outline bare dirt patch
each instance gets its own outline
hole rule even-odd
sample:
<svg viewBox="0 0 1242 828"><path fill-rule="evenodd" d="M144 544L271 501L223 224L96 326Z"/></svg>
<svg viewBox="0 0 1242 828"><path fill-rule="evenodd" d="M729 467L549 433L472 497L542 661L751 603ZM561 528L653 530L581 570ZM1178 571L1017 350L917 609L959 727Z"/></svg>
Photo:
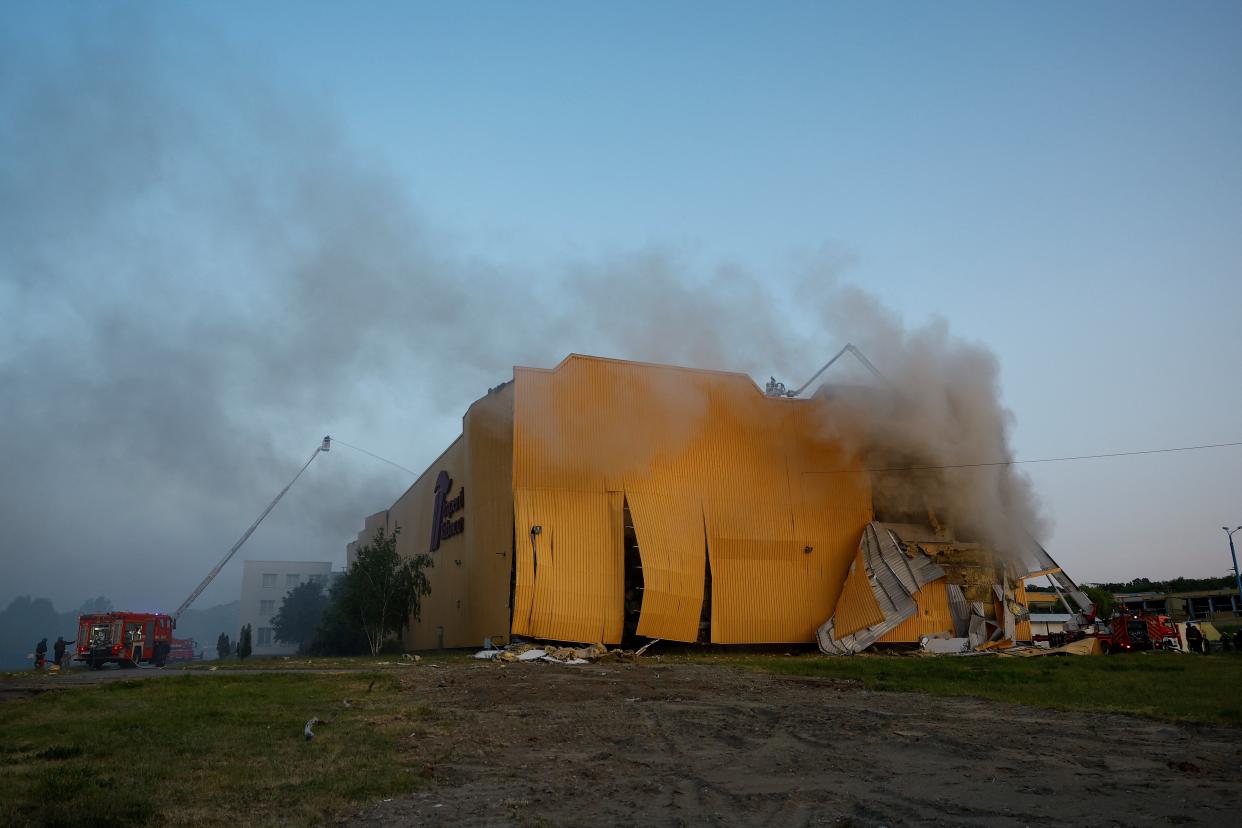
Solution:
<svg viewBox="0 0 1242 828"><path fill-rule="evenodd" d="M1124 716L1061 712L974 699L868 692L855 682L782 676L725 667L650 662L573 667L545 664L451 663L409 671L402 678L409 704L422 711L405 745L430 785L414 797L384 802L351 817L357 825L429 824L830 825L1032 825L1231 824L1242 801L1237 769L1242 765L1242 731L1233 728L1174 724Z"/></svg>

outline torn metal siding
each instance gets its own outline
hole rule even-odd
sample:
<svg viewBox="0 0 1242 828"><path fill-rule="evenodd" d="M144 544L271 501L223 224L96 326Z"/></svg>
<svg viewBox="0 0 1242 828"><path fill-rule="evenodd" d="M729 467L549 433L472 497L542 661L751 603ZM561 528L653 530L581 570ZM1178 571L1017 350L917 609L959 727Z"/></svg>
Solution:
<svg viewBox="0 0 1242 828"><path fill-rule="evenodd" d="M964 595L962 586L958 584L946 584L946 595L949 606L950 614L953 620L954 632L954 637L967 637L969 630L969 624L971 613L971 608Z"/></svg>
<svg viewBox="0 0 1242 828"><path fill-rule="evenodd" d="M854 562L848 574L833 613L834 627L838 636L850 635L860 630L884 622L884 613L874 595L860 542Z"/></svg>
<svg viewBox="0 0 1242 828"><path fill-rule="evenodd" d="M1015 631L1016 641L1032 641L1032 634L1028 608L1028 616L1018 618ZM1014 590L1014 599L1026 609L1028 606L1028 599L1024 580L1019 579L1016 584Z"/></svg>
<svg viewBox="0 0 1242 828"><path fill-rule="evenodd" d="M692 642L697 638L704 593L704 577L706 562L705 538L701 504L693 497L680 496L674 492L643 492L629 491L626 495L635 529L641 559L644 587L637 634L648 637Z"/></svg>
<svg viewBox="0 0 1242 828"><path fill-rule="evenodd" d="M833 603L862 528L870 517L870 487L865 475L834 473L854 464L837 443L820 434L832 415L830 401L768 399L747 376L572 356L552 371L515 369L514 491L624 492L629 499L644 566L649 555L668 576L668 592L643 604L639 628L679 633L662 637L693 641L697 634L697 613L692 610L691 571L702 577L702 550L691 539L705 527L712 577L712 641L723 643L810 641ZM647 495L657 498L670 494L703 504L697 527L674 527L671 522L692 519L689 508L678 518L633 505ZM529 593L530 619L540 618L543 599L538 576L515 600L515 610L522 609ZM544 518L533 514L517 525L519 551L530 545L523 531ZM611 579L607 589L623 595L623 573L591 572ZM584 537L602 530L602 524L585 520L574 530ZM597 537L597 549L609 549L613 540ZM519 557L518 587L523 587L524 561ZM516 611L513 631L521 631Z"/></svg>
<svg viewBox="0 0 1242 828"><path fill-rule="evenodd" d="M535 566L535 553L536 539L530 530L539 523L535 516L535 506L534 499L527 490L514 490L515 546L515 578L511 626L512 633L521 635L532 636L531 618L534 604Z"/></svg>
<svg viewBox="0 0 1242 828"><path fill-rule="evenodd" d="M873 595L884 616L881 622L848 633L838 633L835 626L835 614L817 630L817 641L822 651L829 654L848 654L862 652L919 611L915 597L926 584L944 577L944 572L926 555L919 553L912 558L902 550L897 535L882 524L870 523L865 528L858 547ZM947 597L944 602L947 617Z"/></svg>
<svg viewBox="0 0 1242 828"><path fill-rule="evenodd" d="M915 612L896 627L877 640L881 643L902 643L921 640L923 637L939 633L955 633L955 626L947 593L947 583L941 578L927 583L912 596L915 603Z"/></svg>

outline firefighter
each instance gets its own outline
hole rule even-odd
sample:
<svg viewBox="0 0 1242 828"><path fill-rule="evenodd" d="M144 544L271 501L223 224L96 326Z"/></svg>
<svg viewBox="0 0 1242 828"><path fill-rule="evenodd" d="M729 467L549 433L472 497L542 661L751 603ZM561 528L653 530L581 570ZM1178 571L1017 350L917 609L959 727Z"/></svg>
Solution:
<svg viewBox="0 0 1242 828"><path fill-rule="evenodd" d="M43 669L47 650L47 640L45 636L37 645L35 651L35 669Z"/></svg>
<svg viewBox="0 0 1242 828"><path fill-rule="evenodd" d="M1203 653L1203 636L1201 631L1197 625L1189 625L1187 631L1187 642L1191 651L1197 653Z"/></svg>
<svg viewBox="0 0 1242 828"><path fill-rule="evenodd" d="M54 645L53 651L54 653L54 663L59 666L63 667L63 664L67 643L62 636L58 636L58 638Z"/></svg>

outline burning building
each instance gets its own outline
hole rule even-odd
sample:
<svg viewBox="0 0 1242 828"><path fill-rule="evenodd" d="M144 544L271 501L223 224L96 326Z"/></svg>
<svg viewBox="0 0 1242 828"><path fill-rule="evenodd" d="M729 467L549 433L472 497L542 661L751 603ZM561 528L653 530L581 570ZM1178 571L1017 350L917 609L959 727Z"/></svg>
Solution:
<svg viewBox="0 0 1242 828"><path fill-rule="evenodd" d="M390 508L368 517L349 555L381 529L401 528L398 546L403 555L431 554L431 593L405 635L408 648L477 646L486 638L502 644L512 635L571 642L617 643L635 637L732 644L818 642L826 652L854 652L876 643L915 643L928 636L968 637L977 646L1028 638L1023 577L1060 571L1033 539L1006 550L958 537L937 512L937 487L892 484L893 470L877 473L866 465L875 452L849 393L825 385L808 398L794 398L771 386L766 394L747 375L572 355L552 370L515 367L513 379L493 389L466 410L461 434Z"/></svg>

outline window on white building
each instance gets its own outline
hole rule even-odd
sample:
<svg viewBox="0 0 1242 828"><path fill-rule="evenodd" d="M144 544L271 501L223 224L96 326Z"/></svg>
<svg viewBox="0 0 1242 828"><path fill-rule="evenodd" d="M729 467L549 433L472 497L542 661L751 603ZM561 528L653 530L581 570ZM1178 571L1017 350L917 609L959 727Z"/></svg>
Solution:
<svg viewBox="0 0 1242 828"><path fill-rule="evenodd" d="M262 576L262 588L275 588L277 581L277 573L264 573Z"/></svg>
<svg viewBox="0 0 1242 828"><path fill-rule="evenodd" d="M321 573L317 574L312 574L308 576L308 581L323 584L326 580L326 575Z"/></svg>
<svg viewBox="0 0 1242 828"><path fill-rule="evenodd" d="M299 583L301 575L297 573L290 573L286 575L286 587L291 588L296 587Z"/></svg>
<svg viewBox="0 0 1242 828"><path fill-rule="evenodd" d="M258 646L271 646L272 642L273 632L272 628L260 627L258 630Z"/></svg>
<svg viewBox="0 0 1242 828"><path fill-rule="evenodd" d="M260 614L270 615L275 612L274 599L264 599L260 601Z"/></svg>

